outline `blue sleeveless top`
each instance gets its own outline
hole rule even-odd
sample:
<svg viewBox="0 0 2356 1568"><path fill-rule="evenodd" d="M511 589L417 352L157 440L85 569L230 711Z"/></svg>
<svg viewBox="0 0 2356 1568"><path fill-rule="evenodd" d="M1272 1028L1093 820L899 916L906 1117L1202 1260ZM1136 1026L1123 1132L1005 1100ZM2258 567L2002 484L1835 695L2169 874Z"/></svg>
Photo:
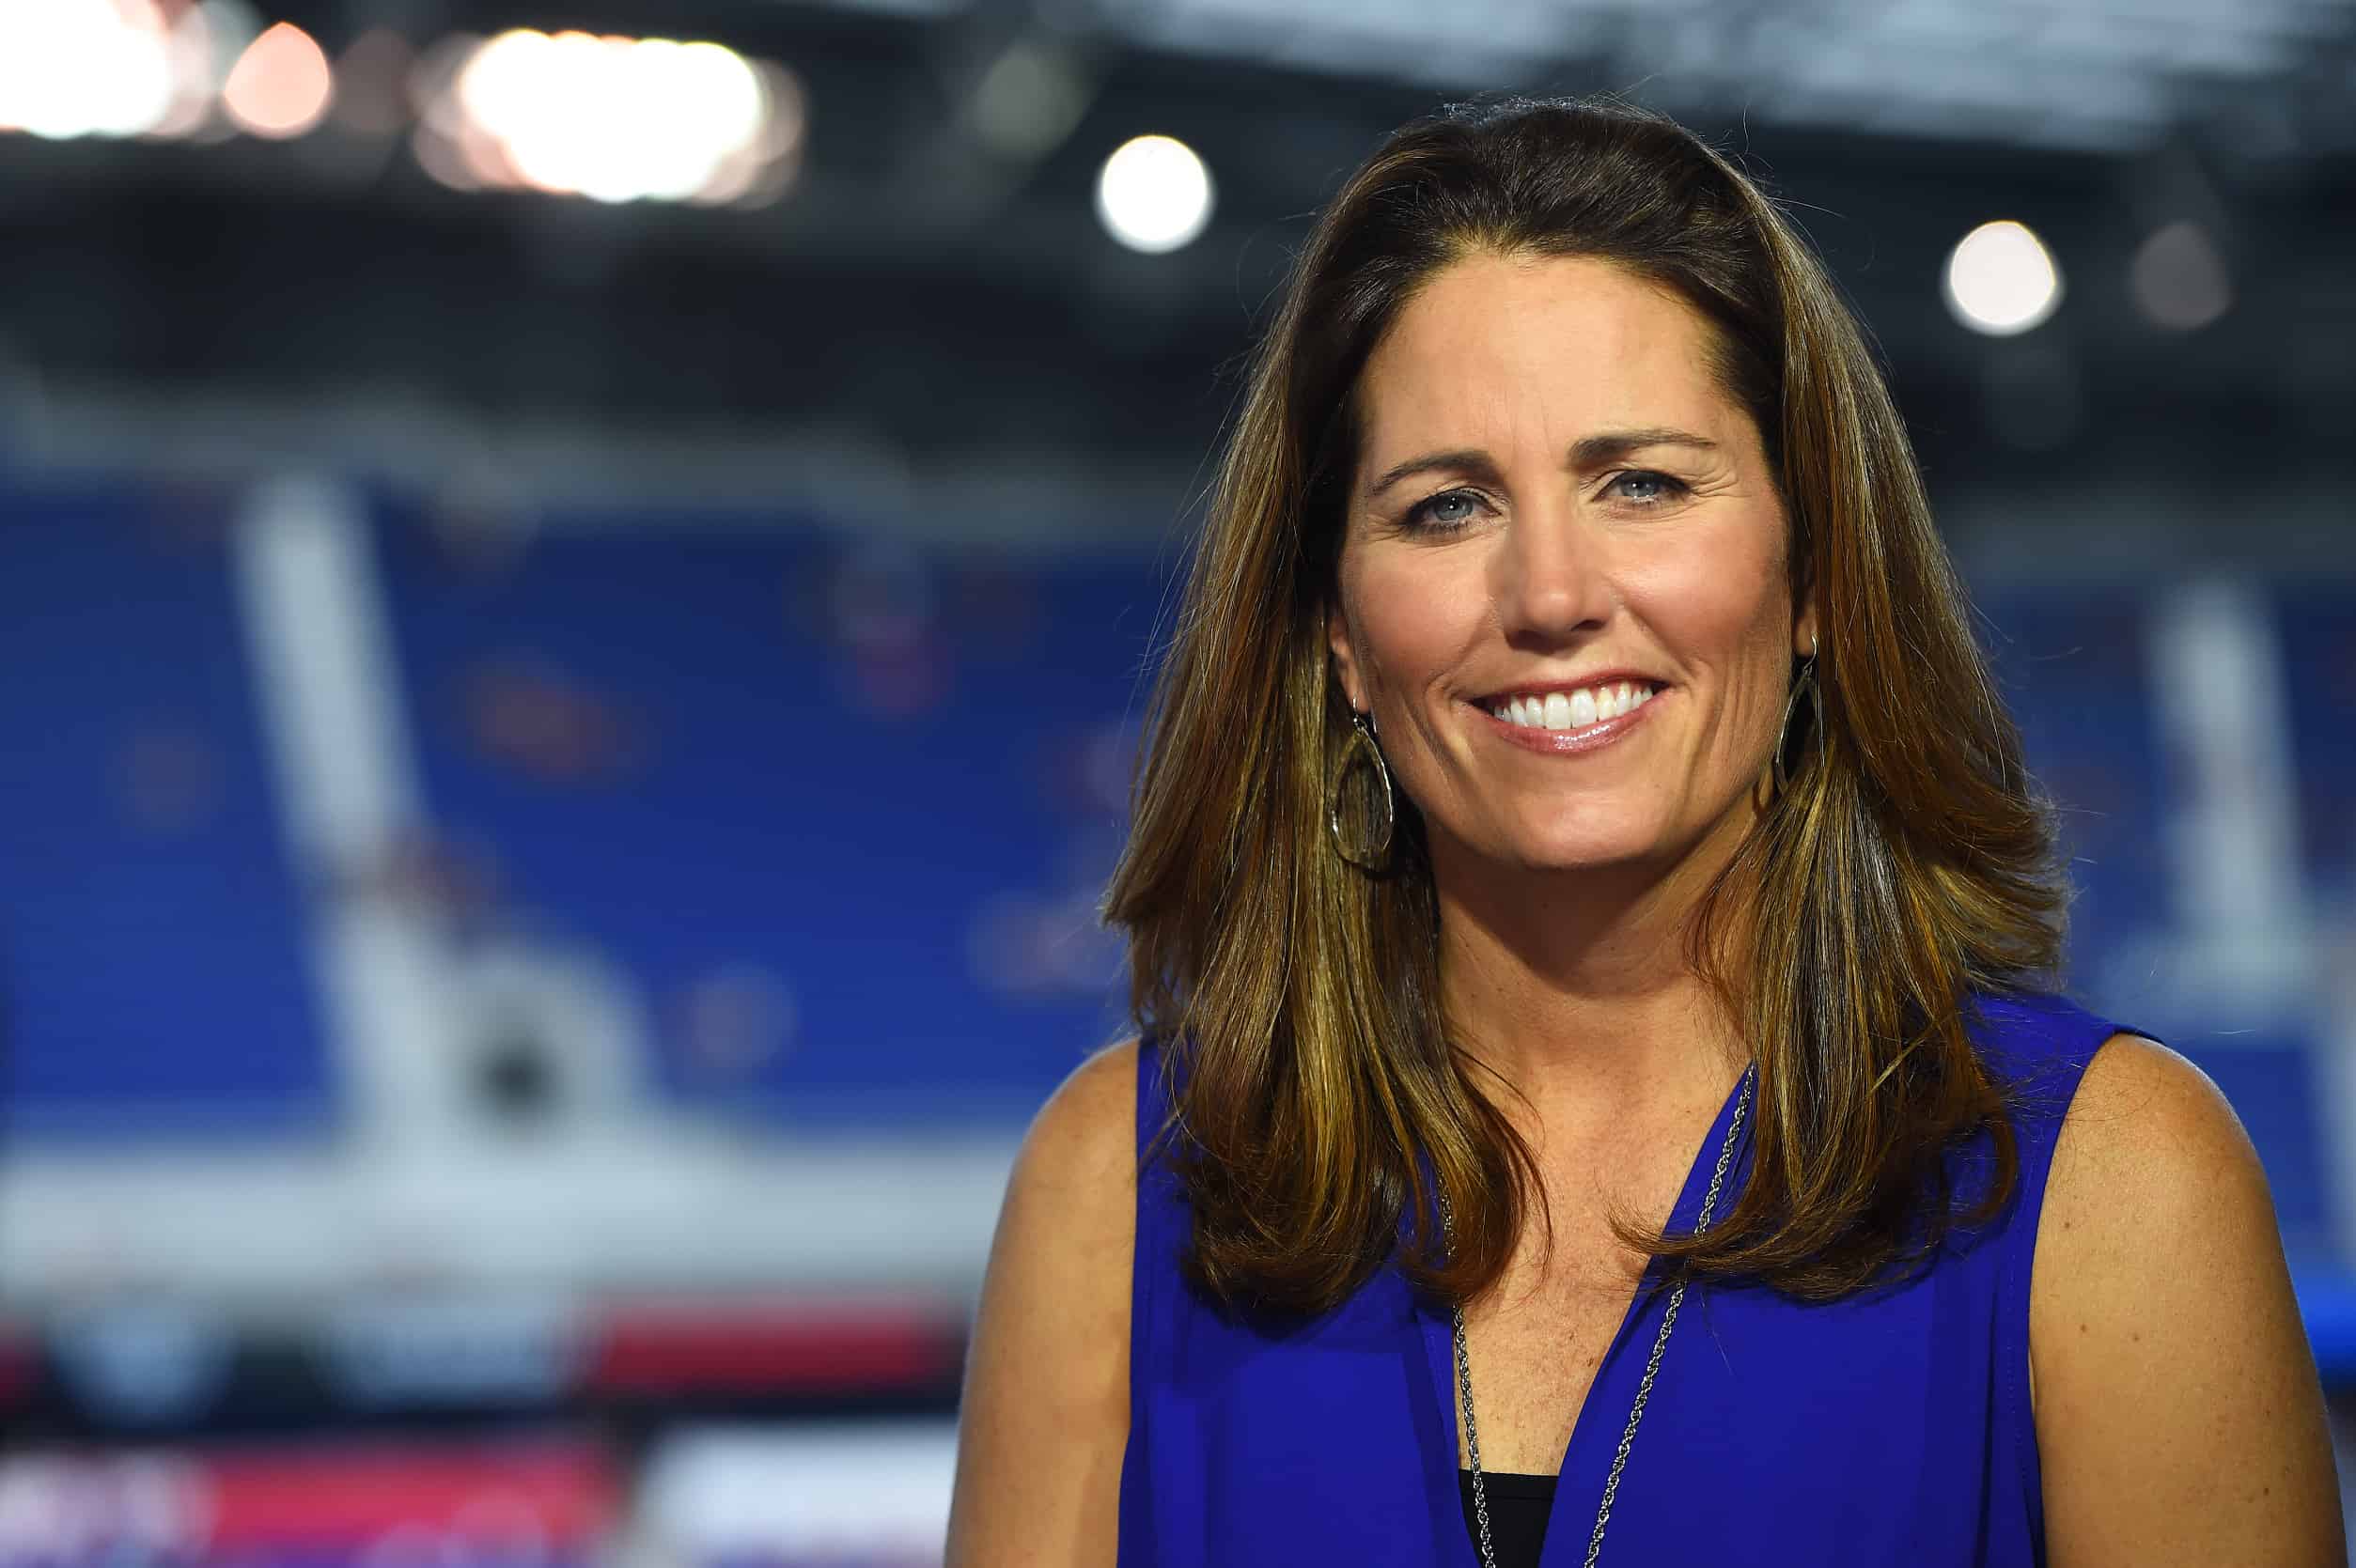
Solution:
<svg viewBox="0 0 2356 1568"><path fill-rule="evenodd" d="M2032 1565L2045 1561L2038 1456L2028 1390L2028 1301L2036 1227L2059 1123L2090 1057L2118 1027L2054 996L1985 997L1971 1032L1990 1069L2019 1091L2020 1183L2013 1200L1983 1228L1955 1232L1933 1264L1911 1281L1825 1304L1806 1304L1759 1287L1697 1283L1689 1288L1618 1487L1599 1562L1671 1566L1772 1559L1818 1565ZM1182 1194L1160 1157L1139 1179L1131 1343L1131 1423L1119 1490L1120 1568L1232 1568L1312 1562L1479 1568L1461 1509L1450 1315L1388 1265L1331 1312L1274 1327L1229 1320L1183 1282L1178 1263L1190 1233ZM1544 1568L1569 1568L1583 1560L1605 1480L1668 1296L1639 1291L1597 1372L1568 1444L1539 1560ZM1692 1230L1738 1097L1731 1093L1700 1147L1669 1228ZM1157 1048L1147 1040L1137 1060L1140 1150L1165 1116ZM1959 1204L1978 1195L1992 1151L1985 1132L1949 1156ZM1752 1118L1745 1119L1719 1203L1724 1213L1749 1170Z"/></svg>

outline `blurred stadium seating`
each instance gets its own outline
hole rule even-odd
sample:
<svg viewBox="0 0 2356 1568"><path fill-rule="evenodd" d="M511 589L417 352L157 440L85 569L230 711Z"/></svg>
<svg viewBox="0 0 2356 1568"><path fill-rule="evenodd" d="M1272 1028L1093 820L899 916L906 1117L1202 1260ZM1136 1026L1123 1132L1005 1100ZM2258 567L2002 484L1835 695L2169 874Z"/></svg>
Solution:
<svg viewBox="0 0 2356 1568"><path fill-rule="evenodd" d="M228 520L220 497L151 495L120 486L30 498L12 496L0 516L8 604L0 633L8 668L8 717L24 737L0 784L9 888L5 939L8 1092L0 1108L12 1132L131 1138L192 1115L240 1134L321 1128L332 1113L332 1078L303 957L300 893L273 807L257 706L222 541Z"/></svg>

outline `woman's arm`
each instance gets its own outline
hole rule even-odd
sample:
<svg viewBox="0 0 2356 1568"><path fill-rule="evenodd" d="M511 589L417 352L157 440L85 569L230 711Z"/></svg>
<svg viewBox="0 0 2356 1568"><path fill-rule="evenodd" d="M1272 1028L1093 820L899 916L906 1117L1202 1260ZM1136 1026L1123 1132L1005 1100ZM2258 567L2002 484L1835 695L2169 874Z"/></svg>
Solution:
<svg viewBox="0 0 2356 1568"><path fill-rule="evenodd" d="M946 1568L1103 1568L1116 1560L1118 1485L1129 1425L1129 1342L1135 1194L1137 1050L1134 1041L1099 1052L1074 1071L1036 1117L1017 1158L994 1237L966 1368Z"/></svg>
<svg viewBox="0 0 2356 1568"><path fill-rule="evenodd" d="M2032 1385L2044 1487L2047 1551L2052 1568L2173 1562L2310 1568L2347 1562L2335 1467L2318 1379L2292 1292L2266 1178L2243 1128L2213 1084L2185 1059L2147 1039L2115 1034L2091 1062L2060 1132L2036 1246L2030 1318Z"/></svg>

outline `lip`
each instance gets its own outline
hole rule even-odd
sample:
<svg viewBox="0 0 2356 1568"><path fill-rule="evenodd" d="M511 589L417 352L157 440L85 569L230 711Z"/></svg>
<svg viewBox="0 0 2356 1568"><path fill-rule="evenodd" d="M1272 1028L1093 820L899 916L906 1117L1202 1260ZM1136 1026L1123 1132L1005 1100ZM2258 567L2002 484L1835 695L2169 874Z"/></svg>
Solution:
<svg viewBox="0 0 2356 1568"><path fill-rule="evenodd" d="M1521 726L1493 716L1483 703L1468 704L1479 723L1484 724L1505 742L1543 755L1583 755L1609 747L1637 730L1672 690L1657 686L1654 697L1627 712L1572 733ZM1584 689L1547 686L1514 690L1498 698L1534 695L1556 691ZM1627 675L1611 678L1634 680L1642 677ZM1600 678L1588 681L1583 685L1603 684Z"/></svg>
<svg viewBox="0 0 2356 1568"><path fill-rule="evenodd" d="M1542 697L1557 691L1568 695L1578 691L1624 682L1640 683L1653 689L1657 694L1667 688L1668 683L1639 671L1629 669L1613 669L1586 674L1578 677L1534 683L1505 689L1484 695L1474 705L1485 707L1516 698Z"/></svg>

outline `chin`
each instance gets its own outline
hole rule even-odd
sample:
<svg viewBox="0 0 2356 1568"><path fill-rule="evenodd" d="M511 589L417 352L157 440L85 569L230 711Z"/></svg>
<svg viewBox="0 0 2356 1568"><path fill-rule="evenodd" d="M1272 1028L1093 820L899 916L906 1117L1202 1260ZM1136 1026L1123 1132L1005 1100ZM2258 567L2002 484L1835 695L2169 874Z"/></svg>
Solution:
<svg viewBox="0 0 2356 1568"><path fill-rule="evenodd" d="M1647 857L1632 855L1554 855L1526 862L1526 870L1548 875L1598 875L1616 871L1623 872L1649 862Z"/></svg>
<svg viewBox="0 0 2356 1568"><path fill-rule="evenodd" d="M1599 811L1593 809L1492 817L1477 834L1451 835L1441 824L1427 817L1432 831L1432 850L1443 862L1453 862L1470 872L1480 866L1490 873L1541 875L1621 872L1675 862L1677 835L1671 824L1639 812Z"/></svg>
<svg viewBox="0 0 2356 1568"><path fill-rule="evenodd" d="M1649 836L1581 834L1553 835L1517 846L1512 858L1528 870L1546 872L1604 871L1642 864L1657 858L1658 846Z"/></svg>

